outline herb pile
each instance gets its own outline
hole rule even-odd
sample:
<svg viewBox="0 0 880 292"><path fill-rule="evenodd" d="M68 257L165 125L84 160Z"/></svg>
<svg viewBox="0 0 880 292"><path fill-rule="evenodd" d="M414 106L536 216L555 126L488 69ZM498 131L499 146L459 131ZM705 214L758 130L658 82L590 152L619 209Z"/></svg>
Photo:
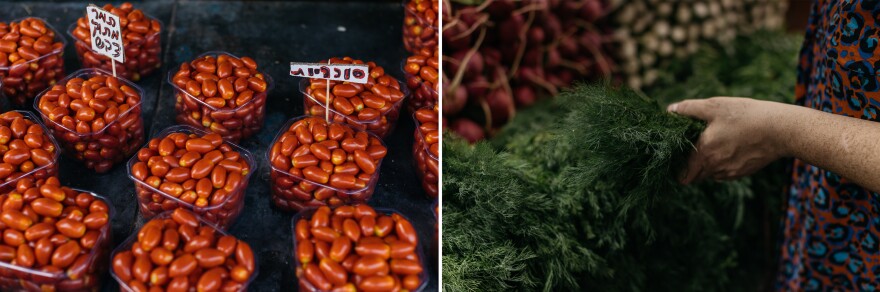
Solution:
<svg viewBox="0 0 880 292"><path fill-rule="evenodd" d="M443 271L445 291L553 290L654 291L730 290L750 291L765 287L775 268L776 239L782 190L787 174L782 163L773 165L762 174L727 183L707 182L686 186L679 185L674 179L704 126L702 122L664 112L664 104L686 98L741 95L786 102L793 93L797 39L777 33L762 33L747 40L738 40L729 52L712 46L704 49L645 94L604 84L576 86L553 99L525 110L491 141L471 145L451 135L444 136Z"/></svg>

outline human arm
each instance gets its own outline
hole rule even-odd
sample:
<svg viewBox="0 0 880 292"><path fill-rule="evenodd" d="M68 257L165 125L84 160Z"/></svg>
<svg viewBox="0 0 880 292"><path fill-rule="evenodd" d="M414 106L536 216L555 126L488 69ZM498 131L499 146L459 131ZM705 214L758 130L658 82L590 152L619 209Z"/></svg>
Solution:
<svg viewBox="0 0 880 292"><path fill-rule="evenodd" d="M836 173L870 190L880 191L880 123L828 113L800 106L745 98L717 97L703 100L688 100L668 106L668 111L707 121L707 127L695 144L695 150L688 160L687 167L680 176L681 182L686 184L703 178L730 179L750 174L779 158L794 157L816 166Z"/></svg>

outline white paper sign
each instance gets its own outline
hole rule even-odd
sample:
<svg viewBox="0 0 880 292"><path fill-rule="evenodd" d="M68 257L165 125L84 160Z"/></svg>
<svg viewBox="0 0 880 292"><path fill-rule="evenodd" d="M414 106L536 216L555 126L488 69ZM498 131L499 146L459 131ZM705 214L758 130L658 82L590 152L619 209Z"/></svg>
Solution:
<svg viewBox="0 0 880 292"><path fill-rule="evenodd" d="M87 6L87 13L90 30L92 50L98 53L109 57L118 62L124 62L124 53L120 21L119 17L93 5Z"/></svg>
<svg viewBox="0 0 880 292"><path fill-rule="evenodd" d="M301 77L325 79L357 83L363 84L368 82L369 72L369 66L365 64L331 64L309 63L301 63L291 62L290 75L296 77Z"/></svg>

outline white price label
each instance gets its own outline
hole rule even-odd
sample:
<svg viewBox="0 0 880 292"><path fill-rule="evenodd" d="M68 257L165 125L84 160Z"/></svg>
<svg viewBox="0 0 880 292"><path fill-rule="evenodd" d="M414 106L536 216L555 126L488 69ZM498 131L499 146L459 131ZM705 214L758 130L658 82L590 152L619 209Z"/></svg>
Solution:
<svg viewBox="0 0 880 292"><path fill-rule="evenodd" d="M369 66L365 64L331 64L309 63L301 63L291 62L290 76L299 77L315 78L349 82L364 84L368 82L369 72Z"/></svg>
<svg viewBox="0 0 880 292"><path fill-rule="evenodd" d="M98 7L90 4L87 8L87 13L91 38L91 44L92 50L98 53L109 57L118 62L124 62L124 51L122 39L122 35L120 21L119 17Z"/></svg>

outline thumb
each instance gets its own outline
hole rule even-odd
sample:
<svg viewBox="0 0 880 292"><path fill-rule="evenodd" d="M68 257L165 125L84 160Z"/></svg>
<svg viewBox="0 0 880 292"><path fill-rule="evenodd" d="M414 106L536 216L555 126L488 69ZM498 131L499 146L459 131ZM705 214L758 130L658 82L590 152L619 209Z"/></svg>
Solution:
<svg viewBox="0 0 880 292"><path fill-rule="evenodd" d="M709 121L713 116L711 112L713 108L711 105L710 101L706 100L693 99L691 100L686 100L671 104L667 107L667 111L670 112L694 118L705 121Z"/></svg>

